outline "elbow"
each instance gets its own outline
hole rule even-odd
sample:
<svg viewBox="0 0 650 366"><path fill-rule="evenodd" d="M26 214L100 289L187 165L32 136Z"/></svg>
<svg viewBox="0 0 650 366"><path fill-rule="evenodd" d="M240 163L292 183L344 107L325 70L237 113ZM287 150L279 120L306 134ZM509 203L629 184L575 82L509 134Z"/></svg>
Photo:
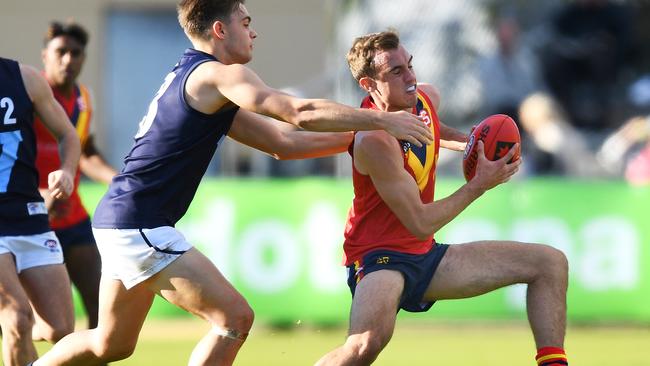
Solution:
<svg viewBox="0 0 650 366"><path fill-rule="evenodd" d="M412 221L411 225L407 226L407 228L411 234L415 236L418 240L425 240L430 237L433 233L433 230L429 227L427 227L420 222L422 221L417 220L413 222Z"/></svg>

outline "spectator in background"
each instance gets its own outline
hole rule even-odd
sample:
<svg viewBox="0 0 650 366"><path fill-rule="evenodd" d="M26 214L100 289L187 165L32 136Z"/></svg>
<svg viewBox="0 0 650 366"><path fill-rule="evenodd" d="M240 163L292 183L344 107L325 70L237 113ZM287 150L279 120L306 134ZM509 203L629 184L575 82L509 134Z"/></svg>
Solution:
<svg viewBox="0 0 650 366"><path fill-rule="evenodd" d="M650 116L637 116L628 120L623 126L608 137L601 147L597 155L599 161L610 173L624 176L627 181L634 185L641 185L650 184Z"/></svg>
<svg viewBox="0 0 650 366"><path fill-rule="evenodd" d="M598 165L582 135L569 124L561 106L546 92L539 65L533 52L520 41L520 23L513 12L504 12L495 20L495 33L498 43L494 53L485 56L479 60L479 70L483 100L481 111L483 116L499 113L507 114L517 121L521 129L523 141L523 154L527 162L526 173L531 174L565 174L575 176L592 176L599 171Z"/></svg>
<svg viewBox="0 0 650 366"><path fill-rule="evenodd" d="M37 142L36 166L39 172L39 188L48 208L50 225L61 242L67 270L73 283L79 291L88 317L88 328L97 327L99 284L101 273L101 261L92 232L89 216L83 205L77 190L81 173L100 183L108 184L116 173L114 169L107 164L97 150L94 144L92 120L93 112L90 93L84 85L77 82L85 60L85 50L88 39L87 31L80 24L52 22L48 28L44 38L44 47L42 51L43 73L58 103L62 106L77 132L77 136L81 144L82 152L79 162L79 168L74 178L74 189L69 198L56 201L49 199L47 173L60 165L60 159L55 139L38 117L35 121L34 126ZM35 337L40 337L36 330Z"/></svg>
<svg viewBox="0 0 650 366"><path fill-rule="evenodd" d="M603 136L607 129L617 128L615 123L620 117L616 115L616 105L621 102L618 91L621 81L623 72L633 58L635 39L633 28L634 24L630 6L624 3L605 0L578 0L570 2L558 11L556 15L551 21L551 36L542 54L542 62L546 81L552 93L567 113L569 123L585 132Z"/></svg>

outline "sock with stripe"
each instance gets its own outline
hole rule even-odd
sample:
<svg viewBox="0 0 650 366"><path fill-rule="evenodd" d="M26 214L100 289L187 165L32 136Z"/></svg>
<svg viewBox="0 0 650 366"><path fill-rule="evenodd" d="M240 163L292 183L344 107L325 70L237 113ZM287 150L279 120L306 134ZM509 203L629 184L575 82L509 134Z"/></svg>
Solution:
<svg viewBox="0 0 650 366"><path fill-rule="evenodd" d="M540 366L564 366L568 365L567 358L564 349L556 347L543 347L538 350L536 357L537 365Z"/></svg>

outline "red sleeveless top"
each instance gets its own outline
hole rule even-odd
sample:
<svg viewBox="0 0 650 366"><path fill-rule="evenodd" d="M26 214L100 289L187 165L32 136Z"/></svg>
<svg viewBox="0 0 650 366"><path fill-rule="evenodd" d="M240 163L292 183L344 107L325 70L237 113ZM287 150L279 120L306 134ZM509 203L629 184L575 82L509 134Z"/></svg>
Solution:
<svg viewBox="0 0 650 366"><path fill-rule="evenodd" d="M359 260L368 252L379 249L391 250L411 254L424 254L431 248L433 242L433 235L425 240L419 240L405 227L382 199L374 187L370 176L359 173L354 166L353 141L350 146L349 152L353 160L353 173L354 199L346 221L344 248L344 265L350 265ZM435 170L439 152L440 137L439 130L439 120L434 107L429 98L424 92L418 89L418 99L412 113L424 118L426 124L430 127L434 137L434 144L419 147L413 146L409 142L395 140L402 148L404 163L404 169L412 176L420 191L420 197L423 203L431 203L434 198ZM369 95L362 102L361 108L378 109Z"/></svg>
<svg viewBox="0 0 650 366"><path fill-rule="evenodd" d="M89 134L92 111L90 92L82 85L77 84L72 95L68 97L53 89L56 100L60 103L76 129L81 143L82 150ZM57 141L36 115L34 126L37 143L37 149L36 166L39 173L39 188L48 188L48 173L59 169L61 164ZM59 212L62 216L50 219L50 225L53 230L64 229L75 225L88 218L88 214L83 206L77 190L80 179L80 172L78 168L74 180L74 189L69 198L57 202Z"/></svg>

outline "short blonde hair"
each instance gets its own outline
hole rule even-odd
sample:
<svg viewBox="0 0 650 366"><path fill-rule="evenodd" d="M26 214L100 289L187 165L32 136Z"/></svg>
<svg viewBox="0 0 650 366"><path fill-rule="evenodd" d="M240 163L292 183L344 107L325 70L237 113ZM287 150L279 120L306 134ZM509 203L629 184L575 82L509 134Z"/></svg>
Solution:
<svg viewBox="0 0 650 366"><path fill-rule="evenodd" d="M376 71L374 61L376 54L380 51L398 49L400 41L397 32L392 30L381 32L368 34L355 39L352 46L347 55L347 62L353 77L358 81L364 77L372 77L376 76Z"/></svg>

